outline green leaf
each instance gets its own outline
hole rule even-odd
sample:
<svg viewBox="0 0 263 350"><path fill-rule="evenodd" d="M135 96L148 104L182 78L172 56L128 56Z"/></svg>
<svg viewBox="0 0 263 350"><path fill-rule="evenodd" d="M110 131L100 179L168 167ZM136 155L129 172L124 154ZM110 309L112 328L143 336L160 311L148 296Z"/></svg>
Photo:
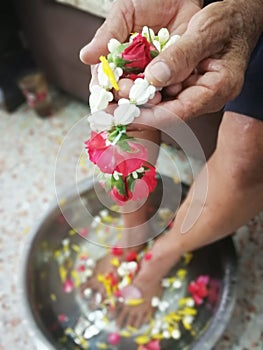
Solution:
<svg viewBox="0 0 263 350"><path fill-rule="evenodd" d="M123 59L123 58L118 56L114 56L113 59L113 63L114 61L115 66L123 68L128 61Z"/></svg>
<svg viewBox="0 0 263 350"><path fill-rule="evenodd" d="M120 141L118 143L119 147L123 150L127 152L130 152L131 150L129 145L127 141L125 140L127 139L121 140L120 138Z"/></svg>
<svg viewBox="0 0 263 350"><path fill-rule="evenodd" d="M159 51L156 50L156 51L151 50L150 52L152 59L153 59L159 55Z"/></svg>
<svg viewBox="0 0 263 350"><path fill-rule="evenodd" d="M120 175L118 180L115 180L113 176L112 177L111 184L113 189L114 185L115 186L119 193L124 196L126 195L126 189L124 180Z"/></svg>
<svg viewBox="0 0 263 350"><path fill-rule="evenodd" d="M123 67L127 62L127 61L123 59L120 55L125 49L125 48L129 46L129 43L125 43L120 45L119 45L115 50L107 55L107 59L109 62L113 62L117 67Z"/></svg>

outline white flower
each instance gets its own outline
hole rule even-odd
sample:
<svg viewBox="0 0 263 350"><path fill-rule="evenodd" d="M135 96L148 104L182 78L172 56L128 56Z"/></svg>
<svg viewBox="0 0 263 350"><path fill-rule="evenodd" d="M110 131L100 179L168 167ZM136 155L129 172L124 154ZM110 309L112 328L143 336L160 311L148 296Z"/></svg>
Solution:
<svg viewBox="0 0 263 350"><path fill-rule="evenodd" d="M154 31L150 28L146 26L144 26L142 30L142 36L146 38L150 44L151 43L154 41L155 37Z"/></svg>
<svg viewBox="0 0 263 350"><path fill-rule="evenodd" d="M178 289L181 288L182 284L180 280L176 279L173 283L173 287L174 289Z"/></svg>
<svg viewBox="0 0 263 350"><path fill-rule="evenodd" d="M100 64L98 68L98 79L100 86L102 86L104 89L109 90L113 87L108 77L104 72L102 66L102 64ZM112 71L117 82L119 81L119 79L123 73L123 71L121 68L117 67L116 67L114 63L109 63L109 65Z"/></svg>
<svg viewBox="0 0 263 350"><path fill-rule="evenodd" d="M134 261L130 261L132 262L122 262L117 271L119 276L124 277L129 274L132 273L132 274L136 272L138 265L138 263Z"/></svg>
<svg viewBox="0 0 263 350"><path fill-rule="evenodd" d="M162 281L162 287L166 288L170 287L170 282L169 278L164 278Z"/></svg>
<svg viewBox="0 0 263 350"><path fill-rule="evenodd" d="M165 301L161 301L158 297L153 297L151 301L151 306L155 308L158 307L158 309L162 312L166 311L169 306L169 302Z"/></svg>
<svg viewBox="0 0 263 350"><path fill-rule="evenodd" d="M113 100L113 94L110 92L105 90L105 89L98 85L95 85L90 88L91 93L89 99L89 104L91 111L91 113L97 112L97 111L105 109L108 105L109 102Z"/></svg>
<svg viewBox="0 0 263 350"><path fill-rule="evenodd" d="M161 50L161 44L156 38L153 42L154 47L160 52Z"/></svg>
<svg viewBox="0 0 263 350"><path fill-rule="evenodd" d="M175 43L180 37L180 35L172 35L166 44L163 46L162 51L164 50Z"/></svg>
<svg viewBox="0 0 263 350"><path fill-rule="evenodd" d="M114 124L117 125L127 125L133 122L134 119L140 115L140 109L133 104L127 103L122 103L115 109L114 114Z"/></svg>
<svg viewBox="0 0 263 350"><path fill-rule="evenodd" d="M183 323L190 324L192 324L194 320L194 317L190 315L186 315L185 317L184 315L183 322Z"/></svg>
<svg viewBox="0 0 263 350"><path fill-rule="evenodd" d="M108 49L110 53L111 51L111 53L117 49L121 44L117 39L114 38L110 39L110 40L108 44Z"/></svg>
<svg viewBox="0 0 263 350"><path fill-rule="evenodd" d="M166 28L161 28L158 33L158 38L161 45L165 44L169 39L170 35L168 29Z"/></svg>
<svg viewBox="0 0 263 350"><path fill-rule="evenodd" d="M156 88L148 83L148 80L139 78L135 80L134 84L131 88L129 94L130 102L135 104L138 105L142 105L146 103L151 99L153 98L156 91Z"/></svg>
<svg viewBox="0 0 263 350"><path fill-rule="evenodd" d="M175 339L179 339L181 337L181 333L178 329L174 329L172 332L172 338Z"/></svg>
<svg viewBox="0 0 263 350"><path fill-rule="evenodd" d="M88 120L90 124L91 129L94 131L99 132L109 130L111 130L113 126L113 116L103 111L97 111L88 117Z"/></svg>

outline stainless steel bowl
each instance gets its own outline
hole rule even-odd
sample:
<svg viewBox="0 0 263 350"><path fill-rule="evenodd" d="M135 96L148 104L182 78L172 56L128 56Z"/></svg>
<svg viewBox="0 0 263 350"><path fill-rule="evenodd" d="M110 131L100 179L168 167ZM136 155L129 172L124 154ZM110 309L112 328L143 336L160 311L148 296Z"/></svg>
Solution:
<svg viewBox="0 0 263 350"><path fill-rule="evenodd" d="M73 235L70 224L62 217L60 207L55 202L33 232L27 243L22 275L23 292L22 296L28 322L33 337L41 344L40 349L81 349L70 336L65 339L65 329L73 326L80 317L86 317L79 291L76 287L71 293L65 293L59 276L57 260L53 259L63 240L69 237L71 246L80 247L84 244L93 250L96 245L88 242L77 234ZM194 252L194 261L188 265L187 282L199 275L209 275L215 287L213 294L210 299L203 303L194 322L195 337L186 332L179 340L168 341L162 345L164 349L178 349L207 350L212 348L221 336L229 320L235 299L235 287L237 264L234 246L231 238L227 238ZM78 186L78 190L69 190L65 195L62 205L64 214L72 219L75 229L86 223L85 210L91 213L90 218L94 217L103 208L98 187L94 191L93 180L83 181ZM164 204L172 210L177 206L179 197L187 191L187 187L176 184L170 179L166 179L169 193L173 193L169 201ZM160 199L163 193L162 182L159 180L159 189L151 200L155 207L159 208L163 205ZM126 339L117 349L134 349L134 345ZM96 342L91 339L89 349L97 350ZM61 322L61 314L69 316L66 321ZM73 266L77 255L73 250L72 257ZM103 340L104 331L100 336Z"/></svg>

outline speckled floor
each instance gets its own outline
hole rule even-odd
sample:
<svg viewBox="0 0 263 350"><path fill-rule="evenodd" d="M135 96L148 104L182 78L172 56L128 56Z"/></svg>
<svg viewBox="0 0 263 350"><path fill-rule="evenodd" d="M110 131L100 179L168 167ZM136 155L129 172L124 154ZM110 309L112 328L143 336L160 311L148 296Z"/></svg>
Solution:
<svg viewBox="0 0 263 350"><path fill-rule="evenodd" d="M20 263L23 252L23 246L27 236L39 218L47 209L55 196L54 171L57 155L64 138L71 128L89 112L87 106L64 95L55 93L55 111L53 117L46 119L39 119L34 112L24 105L14 113L10 114L0 110L0 134L1 138L0 157L0 184L1 188L0 205L0 305L0 350L33 350L37 348L25 325L21 311L19 293ZM232 318L222 338L214 350L263 350L263 212L246 226L241 228L235 238L240 266L237 293L237 301ZM78 157L80 166L79 179L90 175L92 170L83 165L79 149L86 138L88 129L88 124L86 128L78 128L71 135L74 139L67 153L68 161L64 163L64 167L58 167L56 174L56 191L68 187L68 179L66 175L75 159Z"/></svg>

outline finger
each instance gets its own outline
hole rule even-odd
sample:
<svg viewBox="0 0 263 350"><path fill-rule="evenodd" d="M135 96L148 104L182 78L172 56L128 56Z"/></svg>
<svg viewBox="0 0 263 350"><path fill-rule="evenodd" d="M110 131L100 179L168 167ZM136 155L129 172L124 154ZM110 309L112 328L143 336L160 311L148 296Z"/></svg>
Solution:
<svg viewBox="0 0 263 350"><path fill-rule="evenodd" d="M162 99L162 97L161 93L157 91L152 99L148 101L150 102L147 103L151 104L156 105L160 103Z"/></svg>
<svg viewBox="0 0 263 350"><path fill-rule="evenodd" d="M127 99L129 98L129 94L130 90L133 85L134 82L132 80L125 78L124 79L120 79L118 83L120 90L118 91L114 90L114 99L117 101L122 98L126 98Z"/></svg>
<svg viewBox="0 0 263 350"><path fill-rule="evenodd" d="M126 322L128 314L128 311L126 307L124 306L121 310L118 316L117 317L116 321L117 325L121 328L125 327Z"/></svg>
<svg viewBox="0 0 263 350"><path fill-rule="evenodd" d="M120 42L124 42L132 30L133 18L133 12L131 3L128 9L128 2L122 1L116 1L112 6L111 10L107 18L101 27L97 31L94 37L90 43L81 49L80 54L80 58L83 63L88 64L93 64L98 63L98 60L101 55L106 55L108 52L107 45L110 39L114 38L120 41Z"/></svg>
<svg viewBox="0 0 263 350"><path fill-rule="evenodd" d="M134 326L137 322L138 317L140 312L138 314L131 311L128 314L126 321L125 327L129 326L133 327L138 328Z"/></svg>
<svg viewBox="0 0 263 350"><path fill-rule="evenodd" d="M175 97L180 91L181 93L182 88L183 88L181 83L179 84L177 84L171 85L167 87L163 90L163 94L164 96Z"/></svg>
<svg viewBox="0 0 263 350"><path fill-rule="evenodd" d="M201 70L209 69L210 71L204 73L203 75L197 74L192 75L183 82L183 89L178 95L176 99L168 101L162 102L157 106L153 106L149 111L144 109L137 121L138 122L156 127L169 126L174 127L175 122L181 119L186 120L190 118L198 116L204 113L211 113L220 110L225 104L229 100L235 97L239 92L242 86L243 79L243 75L238 73L236 69L230 70L231 64L230 60L226 63L222 60L214 60L210 59L203 62L200 67Z"/></svg>
<svg viewBox="0 0 263 350"><path fill-rule="evenodd" d="M185 33L172 45L158 55L146 68L145 73L146 79L156 86L161 87L179 83L185 80L202 60L207 57L221 51L229 38L229 26L223 26L224 20L220 11L211 11L211 5L209 10L206 8L195 14L191 20Z"/></svg>
<svg viewBox="0 0 263 350"><path fill-rule="evenodd" d="M138 329L141 328L142 325L147 322L148 318L147 320L147 313L143 312L139 312L137 315L137 317L134 321L133 326Z"/></svg>
<svg viewBox="0 0 263 350"><path fill-rule="evenodd" d="M134 83L134 81L130 79L124 78L125 79L120 79L118 83L120 89L119 91L113 90L114 98L115 101L117 101L122 98L129 99L129 94L130 90ZM161 100L162 97L160 92L157 91L154 96L153 99L149 100L149 103L152 104L158 104Z"/></svg>

